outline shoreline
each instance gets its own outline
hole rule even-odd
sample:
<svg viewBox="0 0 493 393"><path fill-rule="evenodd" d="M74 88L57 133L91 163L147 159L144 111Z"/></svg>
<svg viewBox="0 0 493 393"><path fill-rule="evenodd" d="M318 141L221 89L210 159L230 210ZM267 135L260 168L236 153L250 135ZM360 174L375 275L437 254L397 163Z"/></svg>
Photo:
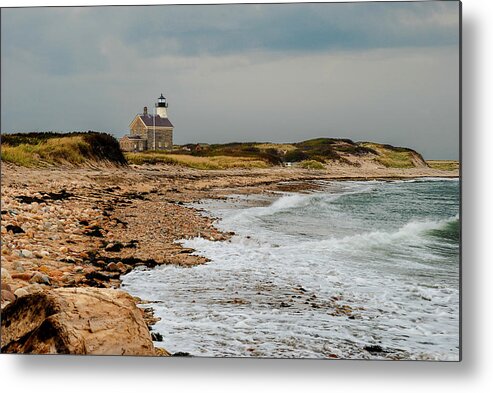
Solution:
<svg viewBox="0 0 493 393"><path fill-rule="evenodd" d="M310 188L307 183L318 180L356 181L373 180L401 180L428 177L459 178L458 171L447 172L430 169L364 171L364 176L347 176L359 168L335 168L333 172L279 168L264 170L243 169L206 171L163 165L120 168L67 168L33 169L2 165L2 288L12 295L2 292L2 311L8 303L28 294L60 288L88 287L101 288L120 288L121 277L140 264L151 268L165 263L188 267L208 262L205 258L190 254L196 250L183 248L176 240L200 236L216 241L226 240L234 234L220 232L214 225L215 219L201 214L199 210L184 204L207 199L222 199L233 193L242 194L259 194L280 191L293 191ZM148 327L157 322L148 307L143 316ZM21 228L23 233L14 233L16 228Z"/></svg>
<svg viewBox="0 0 493 393"><path fill-rule="evenodd" d="M235 231L235 240L228 241L223 245L217 245L204 239L190 239L184 242L184 246L194 248L197 254L210 258L211 262L199 270L204 281L196 277L200 274L166 267L158 269L153 273L151 268L132 273L128 279L123 279L127 291L136 296L148 299L151 307L155 307L155 313L164 320L155 327L164 337L169 349L183 351L191 356L205 357L218 356L234 357L251 356L255 353L253 344L244 352L238 352L228 347L221 351L221 342L229 338L239 340L235 332L228 335L208 332L213 326L202 332L200 326L205 317L201 313L211 313L216 319L220 315L229 313L222 308L228 304L236 304L238 309L228 309L234 315L239 312L245 320L250 320L258 311L257 307L272 307L273 311L281 307L280 312L292 310L281 308L293 306L291 297L302 298L301 303L311 302L313 307L327 309L329 315L344 319L348 317L359 319L359 308L342 297L334 304L330 302L330 296L325 296L304 281L295 281L283 288L284 296L272 293L270 297L258 303L260 293L244 293L239 288L244 288L240 282L244 273L253 269L266 270L264 278L269 279L269 272L275 271L276 263L262 267L262 263L255 265L254 260L263 261L261 255L249 260L250 251L246 250L244 255L235 247L251 240L254 244L268 242L267 238L257 237L256 225L246 227L242 224L238 227L230 216L240 215L243 209L255 211L257 207L268 209L280 199L293 200L296 205L299 198L312 198L313 195L336 192L348 188L388 187L383 181L376 182L372 185L361 182L345 185L341 182L304 182L299 181L300 189L285 191L262 194L239 195L234 193L224 200L207 199L193 205L200 207L203 215L221 219L227 218L223 224L219 223L218 229ZM235 279L228 272L238 270L238 286L227 286L228 282ZM370 359L384 359L387 352L366 354ZM249 265L243 271L234 255L239 252L242 257L242 264ZM218 318L217 332L227 330L222 324L224 320ZM396 350L394 359L407 360L412 359L396 354L405 350ZM399 181L394 184L398 187L411 187ZM433 183L425 180L422 184L426 184L433 189ZM458 181L450 181L450 187L456 187ZM214 288L222 288L223 282L226 287L218 293ZM147 281L153 290L149 291L146 286ZM319 303L312 304L315 297ZM253 309L243 305L252 304ZM264 283L260 275L258 282ZM296 292L296 288L306 288ZM208 295L211 303L206 303ZM264 216L259 212L257 218ZM267 356L264 351L260 357ZM252 331L251 337L257 337ZM205 342L211 345L209 350ZM295 291L290 293L291 286ZM335 352L330 355L336 358ZM171 293L177 295L170 298ZM323 302L329 298L328 304ZM188 326L188 330L181 327Z"/></svg>

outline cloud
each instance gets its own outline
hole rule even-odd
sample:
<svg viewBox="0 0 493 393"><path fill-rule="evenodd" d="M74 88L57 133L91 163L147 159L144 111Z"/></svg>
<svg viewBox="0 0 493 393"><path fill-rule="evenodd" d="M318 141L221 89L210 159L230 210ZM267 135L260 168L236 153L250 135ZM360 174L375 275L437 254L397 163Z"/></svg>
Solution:
<svg viewBox="0 0 493 393"><path fill-rule="evenodd" d="M304 52L405 47L425 47L458 44L458 2L433 2L319 4L197 5L110 7L5 9L3 13L2 28L8 38L4 40L6 56L23 56L24 52L29 52L34 65L54 74L68 74L78 72L95 72L105 69L107 60L104 44L109 40L120 40L122 45L133 47L139 55L153 58L162 55L227 55L255 51Z"/></svg>
<svg viewBox="0 0 493 393"><path fill-rule="evenodd" d="M2 131L55 130L92 130L108 131L120 136L127 132L132 117L145 105L150 106L161 92L168 96L172 121L176 127L175 138L178 143L252 140L293 141L320 136L347 137L358 140L372 140L413 147L432 158L458 157L458 2L415 2L411 3L389 3L245 5L9 9L2 11Z"/></svg>

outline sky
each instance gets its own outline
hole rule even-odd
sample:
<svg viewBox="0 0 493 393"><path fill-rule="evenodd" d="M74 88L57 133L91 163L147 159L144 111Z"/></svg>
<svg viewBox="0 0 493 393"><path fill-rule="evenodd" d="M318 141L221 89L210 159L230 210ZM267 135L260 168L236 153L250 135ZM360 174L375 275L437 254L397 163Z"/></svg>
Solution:
<svg viewBox="0 0 493 393"><path fill-rule="evenodd" d="M426 159L459 159L459 3L455 1L431 1L427 2L324 3L131 6L103 7L3 8L1 12L1 132L102 130L119 137L129 133L129 123L147 105L151 110L162 92L169 102L168 115L174 126L174 143L221 143L237 141L295 142L318 137L350 138L356 141L373 141L417 149Z"/></svg>

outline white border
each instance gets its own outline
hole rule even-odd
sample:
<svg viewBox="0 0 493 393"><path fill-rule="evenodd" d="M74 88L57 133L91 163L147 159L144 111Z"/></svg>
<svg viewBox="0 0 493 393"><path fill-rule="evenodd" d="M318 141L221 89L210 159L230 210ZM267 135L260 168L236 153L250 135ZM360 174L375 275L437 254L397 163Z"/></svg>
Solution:
<svg viewBox="0 0 493 393"><path fill-rule="evenodd" d="M267 392L271 391L308 392L328 391L343 392L475 392L490 391L493 386L492 365L493 305L493 261L489 247L492 237L492 170L493 128L491 112L493 107L492 62L493 23L489 19L492 14L493 2L481 0L463 0L463 115L463 363L337 361L217 359L158 359L103 357L54 357L0 355L0 384L2 391L63 392L115 391L124 392L194 391L199 392ZM206 1L81 1L44 1L2 0L1 6L124 4L208 3ZM218 0L214 3L230 3Z"/></svg>

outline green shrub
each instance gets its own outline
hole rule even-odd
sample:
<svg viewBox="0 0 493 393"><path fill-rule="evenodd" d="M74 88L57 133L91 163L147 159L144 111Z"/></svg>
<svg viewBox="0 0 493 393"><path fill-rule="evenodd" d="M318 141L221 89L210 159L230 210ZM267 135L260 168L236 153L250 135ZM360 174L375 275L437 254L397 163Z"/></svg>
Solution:
<svg viewBox="0 0 493 393"><path fill-rule="evenodd" d="M309 159L309 155L303 151L299 149L295 149L286 153L284 156L284 161L289 162L300 162Z"/></svg>
<svg viewBox="0 0 493 393"><path fill-rule="evenodd" d="M325 169L325 167L321 162L313 160L306 160L299 163L298 166L305 169L321 170Z"/></svg>

